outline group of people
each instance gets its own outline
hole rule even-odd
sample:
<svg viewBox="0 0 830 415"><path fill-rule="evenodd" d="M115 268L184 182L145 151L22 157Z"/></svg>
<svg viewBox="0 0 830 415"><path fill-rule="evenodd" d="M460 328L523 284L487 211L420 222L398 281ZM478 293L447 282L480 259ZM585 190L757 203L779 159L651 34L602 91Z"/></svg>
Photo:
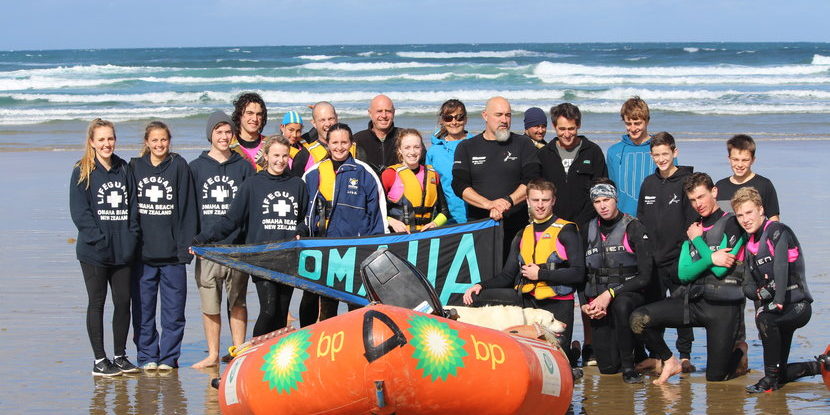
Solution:
<svg viewBox="0 0 830 415"><path fill-rule="evenodd" d="M811 297L806 284L803 258L795 234L780 222L775 190L770 181L751 171L756 146L750 136L736 135L726 144L733 175L714 184L709 176L676 164L678 152L673 136L666 132L648 134L649 108L638 96L625 102L620 112L627 134L604 155L599 146L580 134L581 114L575 104L563 103L549 109L555 138L546 143L547 115L538 107L525 111L523 134L513 133L511 104L503 97L490 98L482 112L486 129L476 136L466 131L468 113L462 101L451 99L442 104L428 151L420 131L394 126L395 106L390 98L381 94L370 101L368 128L355 133L339 120L331 102L313 104L311 127L304 133L303 117L295 110L283 114L277 135L263 136L268 117L265 101L256 93L242 93L235 101L231 117L219 110L209 115L205 135L211 147L189 163L169 149L172 136L167 126L157 120L147 125L141 155L127 162L115 155L115 125L97 118L89 125L85 154L72 171L70 210L79 232L76 248L89 296L87 328L94 354L93 375L110 376L142 370L170 370L177 367L185 322L186 265L193 260L192 245L211 243L264 243L306 237L355 237L393 232L418 232L445 225L487 218L502 221L504 269L467 289L462 302L475 305L510 304L548 309L569 327L562 337L573 366L595 360L602 374L621 373L625 382L643 382L641 371L650 368L660 372L657 384L678 373L691 370L692 327L707 328L707 380L718 381L734 376L747 363L743 311L747 297L755 303L757 324L764 347L765 377L749 391L771 390L796 377L818 373L819 361L787 365L793 331L809 321ZM243 344L246 335L248 274L197 257L195 270L209 355L192 367L205 368L219 364L222 297L224 293L234 347ZM253 337L286 327L293 287L253 276L260 305ZM336 315L338 302L304 291L298 311L301 327ZM103 310L108 283L112 290L114 354L109 360L103 346ZM586 328L583 349L571 341L576 298ZM678 360L662 339L665 327L678 327ZM125 350L131 315L138 366L129 361ZM160 335L156 327L157 298L161 297Z"/></svg>

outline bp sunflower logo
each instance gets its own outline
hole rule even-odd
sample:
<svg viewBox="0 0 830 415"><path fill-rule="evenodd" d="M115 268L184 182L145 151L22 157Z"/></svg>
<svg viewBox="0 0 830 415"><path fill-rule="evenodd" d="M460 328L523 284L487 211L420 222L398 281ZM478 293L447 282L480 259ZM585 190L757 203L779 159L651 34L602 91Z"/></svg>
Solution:
<svg viewBox="0 0 830 415"><path fill-rule="evenodd" d="M407 330L412 337L411 343L415 349L413 357L418 360L417 369L423 369L425 377L431 376L433 382L437 379L445 380L450 375L456 376L456 369L463 366L463 358L469 354L463 348L465 341L459 337L457 331L450 328L448 324L441 322L429 317L418 315L414 315L408 320L411 327Z"/></svg>
<svg viewBox="0 0 830 415"><path fill-rule="evenodd" d="M270 350L264 357L264 363L260 368L264 372L263 381L268 381L270 389L276 389L278 393L290 393L292 388L296 390L298 383L302 381L302 373L307 370L305 362L309 356L306 350L311 344L308 340L312 334L308 331L302 330L288 335L272 346Z"/></svg>

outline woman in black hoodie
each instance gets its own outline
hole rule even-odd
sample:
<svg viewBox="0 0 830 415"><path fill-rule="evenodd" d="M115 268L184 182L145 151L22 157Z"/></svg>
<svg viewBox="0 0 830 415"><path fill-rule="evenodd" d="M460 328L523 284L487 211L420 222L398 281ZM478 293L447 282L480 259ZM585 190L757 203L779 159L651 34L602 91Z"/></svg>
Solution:
<svg viewBox="0 0 830 415"><path fill-rule="evenodd" d="M185 306L187 294L186 266L194 257L188 253L189 244L196 232L197 224L195 193L188 163L178 154L170 152L171 135L168 127L160 121L153 121L146 126L141 156L130 160L130 166L136 180L139 221L142 234L140 251L141 257L135 269L132 288L134 340L137 350L137 364L145 370L169 370L177 367L185 325ZM156 305L161 298L160 321L162 330L160 337L156 327Z"/></svg>
<svg viewBox="0 0 830 415"><path fill-rule="evenodd" d="M78 230L76 246L77 257L80 262L89 300L87 310L86 324L95 359L92 372L93 376L115 376L125 372L138 372L137 368L127 359L125 351L130 319L130 283L131 265L140 231L137 219L135 181L126 162L114 154L116 137L114 123L96 118L89 124L84 156L76 163L72 173L70 185L70 211L72 219ZM109 284L111 288L114 308L113 313L114 360L110 362L104 350L103 321L103 310Z"/></svg>
<svg viewBox="0 0 830 415"><path fill-rule="evenodd" d="M308 231L303 221L308 203L308 196L304 182L298 177L291 175L288 166L290 142L281 135L269 136L263 148L263 157L267 167L242 183L239 196L234 199L227 214L211 228L205 230L194 238L195 244L202 244L220 240L238 228L243 227L245 231L245 243L250 244L282 241L307 235ZM253 337L265 334L286 326L289 306L293 288L264 278L252 277L255 284L260 302L260 312L253 330Z"/></svg>

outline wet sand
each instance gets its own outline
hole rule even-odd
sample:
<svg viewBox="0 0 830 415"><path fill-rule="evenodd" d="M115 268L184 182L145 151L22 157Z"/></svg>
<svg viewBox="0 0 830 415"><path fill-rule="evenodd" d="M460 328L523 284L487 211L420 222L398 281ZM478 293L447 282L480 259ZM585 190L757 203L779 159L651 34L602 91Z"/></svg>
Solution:
<svg viewBox="0 0 830 415"><path fill-rule="evenodd" d="M0 261L3 283L0 293L0 374L4 386L0 391L0 413L180 414L218 414L217 394L208 383L218 372L192 370L188 366L204 357L206 350L195 283L189 286L186 328L180 370L166 376L142 374L111 379L94 379L91 375L92 356L84 325L87 298L73 244L69 242L77 233L70 219L67 200L69 173L81 151L45 151L37 152L0 152L0 191L3 195L0 216L6 219L0 225ZM761 377L761 348L750 309L747 313L747 336L750 347L750 375L726 382L706 383L702 372L705 361L705 331L696 328L693 358L699 372L662 386L623 384L619 375L599 376L595 368L587 368L585 379L575 382L574 413L603 414L726 413L730 414L753 413L799 414L828 413L830 395L818 376L788 385L772 394L747 395L742 388ZM830 341L830 327L825 316L830 315L830 279L827 274L830 267L830 223L826 219L830 197L828 189L830 141L772 141L760 142L756 170L773 181L778 190L783 221L794 229L804 247L810 288L816 300L810 324L796 332L790 361L805 360L822 351ZM696 170L709 172L716 180L729 174L723 141L683 141L679 143L681 164L694 165ZM253 284L249 288L249 334L258 310ZM190 161L198 152L190 149L181 153ZM130 339L127 351L133 359L136 351ZM223 348L230 344L224 325ZM575 339L581 339L581 328L577 322ZM668 330L667 341L673 345L673 330ZM111 338L106 334L107 352L111 352ZM109 303L104 314L108 322L111 310ZM124 158L134 152L119 152ZM611 144L603 141L603 150Z"/></svg>

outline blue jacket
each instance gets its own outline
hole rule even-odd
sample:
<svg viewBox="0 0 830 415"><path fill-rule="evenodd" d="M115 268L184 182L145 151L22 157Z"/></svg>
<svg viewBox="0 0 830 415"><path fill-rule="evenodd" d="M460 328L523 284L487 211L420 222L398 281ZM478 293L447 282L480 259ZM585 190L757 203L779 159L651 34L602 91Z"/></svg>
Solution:
<svg viewBox="0 0 830 415"><path fill-rule="evenodd" d="M451 217L446 224L461 223L467 222L465 201L456 195L452 189L452 172L455 150L459 143L474 136L469 132L464 140L449 141L436 137L437 130L431 137L431 146L427 151L425 164L430 165L437 171L441 179L441 183Z"/></svg>
<svg viewBox="0 0 830 415"><path fill-rule="evenodd" d="M309 196L309 204L306 221L311 236L330 237L347 237L383 234L386 228L386 202L383 188L372 168L366 163L349 156L336 172L331 214L326 232L318 228L321 213L318 209L326 203L319 189L320 179L319 167L325 160L312 166L303 176Z"/></svg>
<svg viewBox="0 0 830 415"><path fill-rule="evenodd" d="M650 138L639 145L634 144L627 133L626 134L622 136L621 141L611 146L606 154L606 162L610 179L615 182L618 193L618 208L623 212L632 216L636 216L640 187L645 178L653 173L656 167L650 153Z"/></svg>
<svg viewBox="0 0 830 415"><path fill-rule="evenodd" d="M78 230L78 237L76 243L76 254L80 262L98 266L119 266L131 263L135 256L140 233L138 219L136 195L136 184L130 168L125 161L113 154L111 169L108 171L95 159L95 168L90 174L88 183L78 183L80 168L76 166L71 176L69 200L71 217Z"/></svg>

